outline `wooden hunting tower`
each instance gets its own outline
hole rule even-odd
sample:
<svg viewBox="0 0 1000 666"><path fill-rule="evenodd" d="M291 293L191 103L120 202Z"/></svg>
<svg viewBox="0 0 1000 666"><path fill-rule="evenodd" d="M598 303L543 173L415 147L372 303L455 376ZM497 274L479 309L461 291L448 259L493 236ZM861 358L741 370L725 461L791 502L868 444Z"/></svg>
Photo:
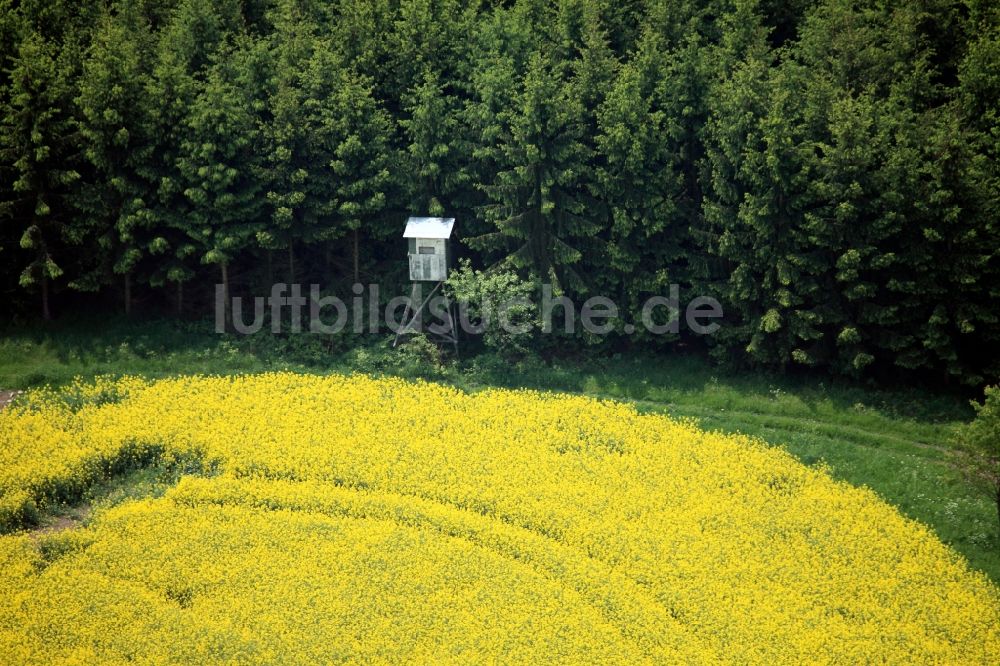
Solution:
<svg viewBox="0 0 1000 666"><path fill-rule="evenodd" d="M441 282L447 279L449 263L451 257L450 238L455 220L454 218L426 217L409 217L402 237L408 239L409 273L412 282Z"/></svg>
<svg viewBox="0 0 1000 666"><path fill-rule="evenodd" d="M456 218L426 217L409 217L403 235L408 242L409 277L413 285L411 296L403 317L403 324L397 332L393 347L397 346L402 338L408 333L422 330L421 316L434 296L441 288L447 278L451 255L450 239ZM452 345L457 353L458 343L456 320L453 303L448 302L441 325L429 327L428 336L441 342ZM435 282L433 289L422 299L422 283Z"/></svg>

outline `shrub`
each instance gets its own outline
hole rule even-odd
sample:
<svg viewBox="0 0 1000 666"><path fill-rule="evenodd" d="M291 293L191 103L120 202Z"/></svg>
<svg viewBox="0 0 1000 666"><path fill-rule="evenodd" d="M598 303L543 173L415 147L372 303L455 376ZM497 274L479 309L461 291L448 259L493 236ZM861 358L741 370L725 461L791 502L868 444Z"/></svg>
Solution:
<svg viewBox="0 0 1000 666"><path fill-rule="evenodd" d="M959 468L968 482L981 491L986 493L997 506L998 521L1000 521L1000 386L986 387L984 404L972 403L976 411L976 418L970 423L959 428L954 437L954 452Z"/></svg>
<svg viewBox="0 0 1000 666"><path fill-rule="evenodd" d="M408 335L399 347L395 350L391 365L398 371L407 376L438 376L444 371L445 365L442 350L422 332L416 332Z"/></svg>
<svg viewBox="0 0 1000 666"><path fill-rule="evenodd" d="M531 283L523 280L514 272L503 267L485 272L472 269L469 260L464 260L458 270L452 272L446 284L449 296L458 302L460 310L470 325L481 331L482 339L485 346L508 358L526 355L540 325L538 310L531 300L534 288Z"/></svg>

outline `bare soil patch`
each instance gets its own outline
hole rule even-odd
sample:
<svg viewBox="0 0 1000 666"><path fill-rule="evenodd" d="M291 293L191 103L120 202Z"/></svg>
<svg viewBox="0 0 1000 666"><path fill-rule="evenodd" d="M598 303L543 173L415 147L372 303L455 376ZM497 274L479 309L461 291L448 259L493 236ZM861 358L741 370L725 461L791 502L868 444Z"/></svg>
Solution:
<svg viewBox="0 0 1000 666"><path fill-rule="evenodd" d="M36 540L50 534L81 527L90 516L92 512L92 508L88 503L77 506L69 507L55 515L46 516L38 526L28 531L29 535Z"/></svg>
<svg viewBox="0 0 1000 666"><path fill-rule="evenodd" d="M21 392L14 390L0 390L0 410L1 410L11 403L17 396Z"/></svg>

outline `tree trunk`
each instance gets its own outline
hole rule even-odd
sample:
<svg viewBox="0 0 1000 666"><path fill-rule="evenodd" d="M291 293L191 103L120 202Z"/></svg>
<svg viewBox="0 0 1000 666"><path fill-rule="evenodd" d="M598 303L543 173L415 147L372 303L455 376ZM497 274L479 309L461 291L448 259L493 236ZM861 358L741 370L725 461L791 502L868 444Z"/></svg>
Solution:
<svg viewBox="0 0 1000 666"><path fill-rule="evenodd" d="M231 325L231 311L228 269L227 261L220 264L223 289L223 296L224 320L227 331Z"/></svg>
<svg viewBox="0 0 1000 666"><path fill-rule="evenodd" d="M178 280L177 284L176 299L176 313L179 318L183 315L183 282Z"/></svg>
<svg viewBox="0 0 1000 666"><path fill-rule="evenodd" d="M41 278L41 295L43 320L48 321L52 320L49 303L49 292L48 277L43 266Z"/></svg>
<svg viewBox="0 0 1000 666"><path fill-rule="evenodd" d="M273 251L269 248L266 252L266 287L269 291L274 282L273 261Z"/></svg>
<svg viewBox="0 0 1000 666"><path fill-rule="evenodd" d="M132 303L131 274L127 272L124 276L124 307L126 316L131 316L132 308Z"/></svg>
<svg viewBox="0 0 1000 666"><path fill-rule="evenodd" d="M360 283L359 260L359 229L355 228L353 231L353 279L354 283Z"/></svg>
<svg viewBox="0 0 1000 666"><path fill-rule="evenodd" d="M290 285L295 283L295 265L294 244L289 241L288 250L289 274L288 281Z"/></svg>

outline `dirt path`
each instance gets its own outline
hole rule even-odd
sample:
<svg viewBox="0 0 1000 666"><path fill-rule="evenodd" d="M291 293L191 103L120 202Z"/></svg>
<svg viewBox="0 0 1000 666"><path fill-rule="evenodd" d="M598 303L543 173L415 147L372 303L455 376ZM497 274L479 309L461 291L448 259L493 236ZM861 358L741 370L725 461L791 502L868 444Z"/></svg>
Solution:
<svg viewBox="0 0 1000 666"><path fill-rule="evenodd" d="M19 391L0 390L0 410L7 406L19 393Z"/></svg>
<svg viewBox="0 0 1000 666"><path fill-rule="evenodd" d="M64 513L57 515L45 517L40 524L27 530L27 535L36 541L48 535L56 534L63 531L82 527L93 512L89 504L70 508Z"/></svg>

